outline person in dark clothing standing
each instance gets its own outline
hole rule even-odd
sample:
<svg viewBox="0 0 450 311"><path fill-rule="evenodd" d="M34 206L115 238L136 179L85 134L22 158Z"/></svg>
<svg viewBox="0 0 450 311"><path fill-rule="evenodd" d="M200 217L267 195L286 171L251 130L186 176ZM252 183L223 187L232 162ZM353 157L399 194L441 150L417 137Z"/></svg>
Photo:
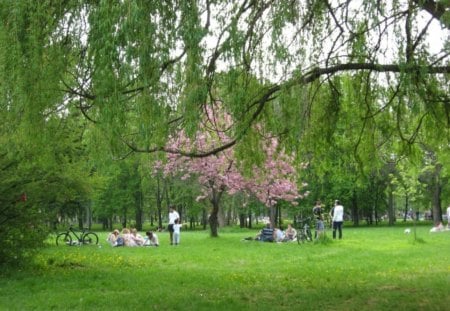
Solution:
<svg viewBox="0 0 450 311"><path fill-rule="evenodd" d="M324 226L322 212L322 205L320 200L318 200L313 208L313 212L315 219L316 223L315 224L315 239L316 239L322 235L324 231Z"/></svg>

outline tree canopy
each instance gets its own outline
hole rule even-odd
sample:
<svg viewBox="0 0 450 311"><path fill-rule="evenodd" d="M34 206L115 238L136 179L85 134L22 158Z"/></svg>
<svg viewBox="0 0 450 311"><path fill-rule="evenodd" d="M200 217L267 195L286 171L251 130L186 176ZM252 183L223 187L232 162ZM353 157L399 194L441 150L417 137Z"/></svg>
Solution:
<svg viewBox="0 0 450 311"><path fill-rule="evenodd" d="M360 75L361 85L372 92L370 100L363 93L353 105L369 106L367 100L374 102L376 107L366 112L366 118L389 111L400 116L404 113L396 107L396 98L414 96L424 100L426 115L440 108L444 114L436 113L432 116L443 127L448 128L448 74L450 70L448 45L449 11L445 1L297 1L167 1L163 2L128 0L118 2L100 1L2 1L0 8L2 23L0 31L2 45L0 61L2 75L1 92L11 110L22 111L24 126L44 126L48 114L62 114L74 106L94 125L94 135L102 135L115 152L124 156L127 151L146 152L161 150L172 152L165 144L171 132L183 127L190 136L194 134L201 120L202 106L218 100L222 101L235 120L230 132L231 141L210 150L194 150L190 156L206 156L238 143L253 148L248 142L259 138L252 125L262 121L270 132L284 136L286 145L295 148L300 134L312 125L308 122L311 107L317 103L317 94L326 91L336 104L328 107L328 113L335 113L341 102L336 77L343 75ZM437 40L433 36L437 29L444 35Z"/></svg>
<svg viewBox="0 0 450 311"><path fill-rule="evenodd" d="M450 47L449 43L450 15L448 1L418 0L368 1L336 0L283 1L279 0L179 0L157 1L135 0L110 1L100 0L5 0L0 2L0 157L2 174L18 178L5 178L0 189L8 198L2 201L2 211L16 210L17 199L29 187L40 187L39 180L54 187L51 195L35 196L43 199L34 208L56 204L60 210L69 202L80 205L89 194L96 173L104 164L138 154L154 153L157 160L162 152L197 158L215 155L232 147L237 159L249 170L255 164L264 165L261 143L268 133L276 137L278 149L295 155L294 165L300 172L308 162L308 179L317 196L327 191L327 199L336 194L351 202L353 214L358 215L357 201L376 202L367 193L386 186L387 176L392 176L395 184L400 185L401 177L410 175L427 185L432 198L434 217L440 217L440 192L448 180L450 124ZM181 149L169 144L170 138L182 131L192 140L217 102L230 115L232 122L226 129L227 140L200 148L196 145ZM109 171L112 179L132 180L136 187L142 187L139 163L131 162L115 167L127 176ZM141 204L142 192L127 188L124 204ZM401 162L428 168L423 170L407 170L400 164L401 174L394 168ZM113 192L119 183L102 180L104 188Z"/></svg>

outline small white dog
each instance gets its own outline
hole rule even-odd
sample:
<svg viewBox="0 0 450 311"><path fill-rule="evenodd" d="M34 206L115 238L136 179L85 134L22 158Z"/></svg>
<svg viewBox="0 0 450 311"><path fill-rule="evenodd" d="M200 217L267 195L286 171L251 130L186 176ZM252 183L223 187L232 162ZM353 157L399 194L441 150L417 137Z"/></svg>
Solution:
<svg viewBox="0 0 450 311"><path fill-rule="evenodd" d="M411 231L410 228L406 228L404 231L405 234L410 234Z"/></svg>

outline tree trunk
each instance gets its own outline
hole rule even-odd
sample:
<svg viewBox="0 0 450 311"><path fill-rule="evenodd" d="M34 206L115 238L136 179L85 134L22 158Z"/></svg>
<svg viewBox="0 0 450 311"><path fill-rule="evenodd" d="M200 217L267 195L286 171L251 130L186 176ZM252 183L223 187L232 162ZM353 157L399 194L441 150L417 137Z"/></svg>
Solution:
<svg viewBox="0 0 450 311"><path fill-rule="evenodd" d="M208 223L207 218L207 212L206 208L203 208L202 216L202 220L203 230L206 230L207 224Z"/></svg>
<svg viewBox="0 0 450 311"><path fill-rule="evenodd" d="M127 221L126 210L125 210L123 215L122 222L122 228L126 228L127 226Z"/></svg>
<svg viewBox="0 0 450 311"><path fill-rule="evenodd" d="M157 210L158 224L158 228L162 228L162 207L163 193L161 190L160 177L158 174L156 177L157 184L156 191L156 204Z"/></svg>
<svg viewBox="0 0 450 311"><path fill-rule="evenodd" d="M275 220L276 216L276 211L275 206L271 205L269 208L269 213L270 213L269 215L271 228L275 228L275 224L276 224Z"/></svg>
<svg viewBox="0 0 450 311"><path fill-rule="evenodd" d="M78 229L82 230L84 222L83 221L84 211L83 206L79 203L81 202L76 202L77 207L78 211L77 215Z"/></svg>
<svg viewBox="0 0 450 311"><path fill-rule="evenodd" d="M433 217L433 221L435 225L437 225L442 222L441 196L441 190L442 190L440 178L440 173L442 168L442 164L436 164L433 178L432 191L432 201Z"/></svg>
<svg viewBox="0 0 450 311"><path fill-rule="evenodd" d="M392 186L389 187L388 204L388 224L391 226L395 224L395 216L394 199Z"/></svg>
<svg viewBox="0 0 450 311"><path fill-rule="evenodd" d="M277 224L278 228L281 228L282 224L281 211L281 207L277 204L276 203L275 210L275 224Z"/></svg>
<svg viewBox="0 0 450 311"><path fill-rule="evenodd" d="M219 204L220 200L224 190L224 187L219 190L212 188L212 195L211 200L210 200L213 206L209 219L210 228L211 232L211 237L218 237L219 217L219 211L220 213Z"/></svg>
<svg viewBox="0 0 450 311"><path fill-rule="evenodd" d="M136 228L138 231L142 231L143 225L143 202L142 197L143 195L141 189L141 180L139 180L138 190L134 193L135 206L136 210L135 217L136 224Z"/></svg>
<svg viewBox="0 0 450 311"><path fill-rule="evenodd" d="M408 213L408 206L409 208L408 204L409 206L408 201L408 194L406 194L405 199L405 205L404 214L403 221L406 222Z"/></svg>
<svg viewBox="0 0 450 311"><path fill-rule="evenodd" d="M239 224L240 228L245 228L247 226L246 219L246 215L243 211L239 213Z"/></svg>
<svg viewBox="0 0 450 311"><path fill-rule="evenodd" d="M351 203L352 204L351 208L353 221L354 226L359 226L359 214L357 200L356 194L357 193L353 192Z"/></svg>
<svg viewBox="0 0 450 311"><path fill-rule="evenodd" d="M86 216L85 223L87 228L91 229L92 225L92 212L91 207L89 203L86 203L85 210L85 218Z"/></svg>
<svg viewBox="0 0 450 311"><path fill-rule="evenodd" d="M219 207L218 202L215 201L217 200L211 200L213 207L210 215L209 218L210 231L211 237L218 237L218 228L219 224L218 219Z"/></svg>

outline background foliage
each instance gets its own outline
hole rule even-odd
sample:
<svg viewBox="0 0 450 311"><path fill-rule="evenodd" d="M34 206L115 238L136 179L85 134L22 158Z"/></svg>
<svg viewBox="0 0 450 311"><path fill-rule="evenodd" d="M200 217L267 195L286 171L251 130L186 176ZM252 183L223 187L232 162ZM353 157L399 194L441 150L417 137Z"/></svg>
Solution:
<svg viewBox="0 0 450 311"><path fill-rule="evenodd" d="M47 231L75 222L81 227L99 223L110 230L115 226L164 226L167 205L175 204L192 226L206 227L211 206L195 201L199 191L196 179L167 178L153 174L153 162L166 160L166 153L199 158L218 155L231 147L245 175L254 172L253 165L265 163L260 142L270 135L277 138L281 150L294 154L299 190L308 184L309 197L299 202L299 209L280 202L276 215L280 226L284 217L294 221L298 215L308 213L313 201L321 198L328 210L332 201L338 197L346 208L347 216L356 226L363 220L373 224L385 219L392 225L412 209L423 213L429 210L436 225L442 220L442 205L448 200L449 156L449 21L447 1L210 1L122 1L62 0L57 1L7 0L0 2L0 155L1 233L11 233L4 259L19 257L42 243ZM206 108L213 109L219 101L234 120L226 131L229 140L201 149L194 145L181 151L166 144L181 129L192 139L202 128ZM225 224L239 221L242 226L250 226L267 213L252 197L238 199L227 195L220 212ZM45 233L36 238L31 228L40 228ZM26 193L27 201L19 200Z"/></svg>

